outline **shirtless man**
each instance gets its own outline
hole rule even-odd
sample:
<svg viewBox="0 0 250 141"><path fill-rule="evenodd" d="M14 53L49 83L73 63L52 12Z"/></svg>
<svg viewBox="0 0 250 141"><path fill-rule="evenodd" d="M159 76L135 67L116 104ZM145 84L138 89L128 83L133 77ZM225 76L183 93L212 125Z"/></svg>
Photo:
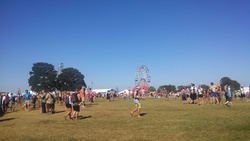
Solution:
<svg viewBox="0 0 250 141"><path fill-rule="evenodd" d="M212 102L211 103L213 104L218 103L216 104L220 103L218 101L216 90L216 87L212 81L211 84L210 88L212 92Z"/></svg>

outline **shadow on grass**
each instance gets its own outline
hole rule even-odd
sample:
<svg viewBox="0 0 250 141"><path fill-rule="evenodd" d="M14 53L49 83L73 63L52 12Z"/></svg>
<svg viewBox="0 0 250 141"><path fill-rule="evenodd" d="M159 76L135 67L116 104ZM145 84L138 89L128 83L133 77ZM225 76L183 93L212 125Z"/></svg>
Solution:
<svg viewBox="0 0 250 141"><path fill-rule="evenodd" d="M80 120L90 118L93 116L79 116L79 117Z"/></svg>
<svg viewBox="0 0 250 141"><path fill-rule="evenodd" d="M12 120L16 118L6 118L8 119L4 119L0 120L0 122L2 122Z"/></svg>
<svg viewBox="0 0 250 141"><path fill-rule="evenodd" d="M62 110L61 111L57 111L53 114L63 113L61 112L66 112L66 110Z"/></svg>
<svg viewBox="0 0 250 141"><path fill-rule="evenodd" d="M141 113L140 116L144 116L148 113Z"/></svg>
<svg viewBox="0 0 250 141"><path fill-rule="evenodd" d="M91 104L87 104L86 103L85 108L91 107L99 104L97 103L93 103Z"/></svg>

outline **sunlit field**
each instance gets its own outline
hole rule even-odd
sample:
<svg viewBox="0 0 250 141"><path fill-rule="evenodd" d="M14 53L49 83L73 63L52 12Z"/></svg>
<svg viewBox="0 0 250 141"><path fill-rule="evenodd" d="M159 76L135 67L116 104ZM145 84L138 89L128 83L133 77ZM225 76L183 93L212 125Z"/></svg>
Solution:
<svg viewBox="0 0 250 141"><path fill-rule="evenodd" d="M94 104L81 109L80 114L80 119L77 121L73 121L69 119L65 120L64 115L67 109L63 106L56 105L56 113L51 115L45 114L40 114L39 108L27 112L22 110L18 105L15 112L10 112L10 109L4 116L0 118L0 141L12 140L10 141L21 140L27 141L32 140L85 140L92 141L133 140L138 140L158 141L160 140L179 141L249 141L250 139L250 109L249 111L250 102L242 101L238 99L233 100L234 107L225 107L222 105L217 105L205 104L204 106L200 106L197 104L191 104L183 105L180 99L172 99L167 102L165 98L157 99L148 98L142 101L141 118L137 118L136 113L131 118L130 111L135 107L131 98L131 100L119 98L115 101L108 102L104 99L95 99Z"/></svg>

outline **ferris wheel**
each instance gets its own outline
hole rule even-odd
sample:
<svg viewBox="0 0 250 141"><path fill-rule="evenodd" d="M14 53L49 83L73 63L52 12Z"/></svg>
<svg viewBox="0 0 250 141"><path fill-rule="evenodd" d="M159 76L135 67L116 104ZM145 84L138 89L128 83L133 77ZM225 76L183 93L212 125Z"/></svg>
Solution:
<svg viewBox="0 0 250 141"><path fill-rule="evenodd" d="M136 87L139 86L142 88L146 89L144 90L149 90L150 86L151 77L149 73L149 70L146 66L142 65L143 66L139 66L136 70L135 75L135 85Z"/></svg>

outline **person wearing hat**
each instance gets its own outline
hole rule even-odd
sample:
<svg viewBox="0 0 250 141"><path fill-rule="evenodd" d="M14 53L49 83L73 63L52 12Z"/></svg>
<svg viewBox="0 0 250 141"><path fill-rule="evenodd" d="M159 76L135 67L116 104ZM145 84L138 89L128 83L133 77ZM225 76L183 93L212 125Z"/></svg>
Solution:
<svg viewBox="0 0 250 141"><path fill-rule="evenodd" d="M137 111L138 111L138 118L142 116L140 116L141 105L140 100L140 96L139 91L140 87L136 87L136 89L133 94L134 102L134 103L136 107L137 108L133 109L130 113L132 117L133 115L133 113Z"/></svg>

